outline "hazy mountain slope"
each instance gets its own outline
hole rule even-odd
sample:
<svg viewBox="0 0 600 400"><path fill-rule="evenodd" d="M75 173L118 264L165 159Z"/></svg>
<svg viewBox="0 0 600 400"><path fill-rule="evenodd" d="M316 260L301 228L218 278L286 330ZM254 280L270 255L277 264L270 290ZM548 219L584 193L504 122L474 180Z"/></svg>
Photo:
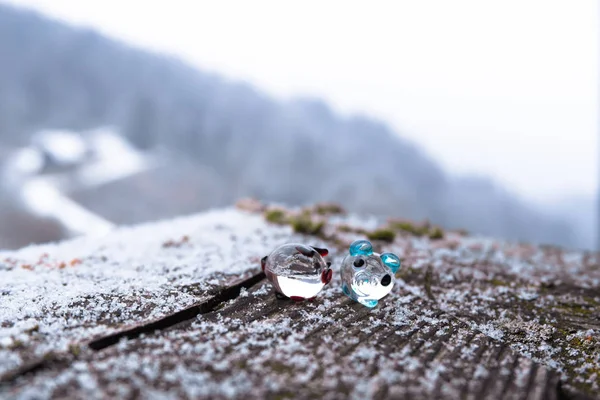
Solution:
<svg viewBox="0 0 600 400"><path fill-rule="evenodd" d="M563 198L547 205L547 212L557 215L563 215L568 217L570 222L575 228L576 238L575 236L576 243L585 248L595 249L600 250L600 239L598 230L599 220L598 210L600 205L599 200L591 196L579 195L568 195Z"/></svg>
<svg viewBox="0 0 600 400"><path fill-rule="evenodd" d="M0 5L0 99L0 141L14 144L23 143L32 131L39 128L88 128L106 124L116 124L138 146L148 148L160 145L188 157L198 164L210 167L220 178L214 182L206 182L204 191L198 191L199 198L212 188L227 189L214 205L222 205L246 195L295 204L318 200L338 200L352 210L417 218L428 218L437 223L511 238L574 245L569 225L528 208L511 195L487 182L470 184L450 178L417 147L401 138L382 123L359 117L341 118L320 101L300 100L287 103L276 102L246 85L228 82L216 76L198 71L174 59L132 48L89 31L70 27L29 12Z"/></svg>

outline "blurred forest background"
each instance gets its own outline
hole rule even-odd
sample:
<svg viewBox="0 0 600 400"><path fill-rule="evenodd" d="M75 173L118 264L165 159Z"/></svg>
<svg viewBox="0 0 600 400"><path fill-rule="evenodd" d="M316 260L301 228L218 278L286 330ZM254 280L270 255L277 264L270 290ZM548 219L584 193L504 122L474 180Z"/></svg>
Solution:
<svg viewBox="0 0 600 400"><path fill-rule="evenodd" d="M28 11L0 4L0 169L4 170L0 184L0 248L20 247L30 242L56 240L70 235L51 212L35 213L25 199L44 201L44 191L22 194L25 183L44 176L51 177L68 199L116 224L128 224L179 215L231 204L241 197L252 197L295 205L318 201L337 201L352 211L420 220L427 218L435 224L510 239L585 248L594 248L594 202L587 198L579 204L545 209L529 204L487 178L479 176L454 176L446 173L434 159L383 122L361 116L340 116L318 99L275 100L248 84L229 81L215 74L205 73L169 56L147 52L107 38L91 30L72 27ZM15 172L15 155L31 147L38 132L53 129L73 131L85 136L105 126L132 146L129 152L147 161L141 169L95 185L80 181L63 182L78 166L61 169L48 161L33 173ZM115 161L128 155L115 151Z"/></svg>

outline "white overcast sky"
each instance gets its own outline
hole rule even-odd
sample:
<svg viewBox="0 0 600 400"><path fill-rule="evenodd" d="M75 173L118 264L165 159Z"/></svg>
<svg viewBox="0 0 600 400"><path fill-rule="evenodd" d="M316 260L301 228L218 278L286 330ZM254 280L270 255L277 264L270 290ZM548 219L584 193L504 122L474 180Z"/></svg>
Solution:
<svg viewBox="0 0 600 400"><path fill-rule="evenodd" d="M285 1L279 0L221 1L31 0L11 1L74 23L95 27L107 34L144 47L176 54L197 66L236 79L244 79L275 96L311 95L324 99L340 112L362 112L388 121L399 133L416 141L450 171L490 175L514 191L532 200L549 200L567 195L592 194L597 190L599 177L598 105L598 40L599 11L597 0L493 0L341 1Z"/></svg>

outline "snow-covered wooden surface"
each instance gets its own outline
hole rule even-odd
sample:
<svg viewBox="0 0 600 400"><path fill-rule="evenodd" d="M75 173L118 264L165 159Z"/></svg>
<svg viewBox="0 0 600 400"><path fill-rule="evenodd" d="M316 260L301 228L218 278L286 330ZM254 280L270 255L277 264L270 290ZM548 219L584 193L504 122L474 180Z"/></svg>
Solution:
<svg viewBox="0 0 600 400"><path fill-rule="evenodd" d="M397 252L403 262L394 291L371 311L342 295L337 270L351 240L363 237L385 221L313 212L312 218L325 224L315 236L299 235L286 223L276 225L266 222L262 210L225 209L176 220L119 229L105 237L83 238L55 245L38 246L0 255L0 398L405 398L539 398L600 397L600 271L597 254L510 243L446 232L442 239L396 231L393 242L372 241L380 250ZM335 273L333 281L313 302L297 303L276 299L260 271L259 259L281 243L296 241L329 247Z"/></svg>

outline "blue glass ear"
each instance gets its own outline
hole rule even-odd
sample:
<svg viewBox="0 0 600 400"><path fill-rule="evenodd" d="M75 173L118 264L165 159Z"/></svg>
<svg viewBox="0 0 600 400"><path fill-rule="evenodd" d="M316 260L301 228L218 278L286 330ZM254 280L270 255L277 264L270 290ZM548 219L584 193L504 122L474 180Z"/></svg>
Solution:
<svg viewBox="0 0 600 400"><path fill-rule="evenodd" d="M353 256L361 255L365 255L367 256L372 254L373 252L372 246L370 242L366 240L357 240L352 243L350 247L350 255Z"/></svg>
<svg viewBox="0 0 600 400"><path fill-rule="evenodd" d="M382 255L381 253L381 258L384 264L391 269L394 274L397 272L401 265L401 264L400 260L398 256L392 253L383 253Z"/></svg>

